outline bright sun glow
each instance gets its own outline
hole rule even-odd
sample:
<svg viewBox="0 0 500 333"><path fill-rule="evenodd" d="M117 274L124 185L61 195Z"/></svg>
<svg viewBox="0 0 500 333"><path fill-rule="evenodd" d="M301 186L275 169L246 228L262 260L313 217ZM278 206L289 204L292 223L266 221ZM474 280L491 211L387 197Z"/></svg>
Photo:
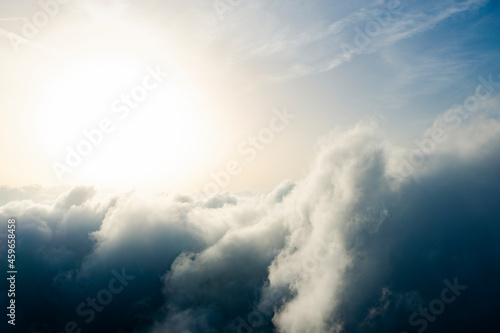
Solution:
<svg viewBox="0 0 500 333"><path fill-rule="evenodd" d="M61 75L55 75L52 84L46 87L46 99L39 113L40 145L52 158L52 166L63 182L88 182L108 186L154 183L161 179L172 185L179 181L203 159L210 144L209 139L212 135L206 113L203 109L200 95L192 84L178 74L156 65L146 66L129 60L117 61L109 58L78 62L61 71Z"/></svg>

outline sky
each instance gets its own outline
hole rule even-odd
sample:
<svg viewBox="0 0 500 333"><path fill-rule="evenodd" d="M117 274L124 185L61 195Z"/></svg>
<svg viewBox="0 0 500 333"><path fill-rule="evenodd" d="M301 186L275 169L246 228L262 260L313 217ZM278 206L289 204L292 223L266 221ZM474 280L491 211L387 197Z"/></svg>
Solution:
<svg viewBox="0 0 500 333"><path fill-rule="evenodd" d="M209 173L225 169L229 161L237 159L243 169L224 189L239 191L268 191L284 178L297 179L306 175L318 138L338 126L353 126L361 119L373 119L383 127L388 137L407 147L441 114L454 105L461 104L479 83L478 77L498 74L497 56L498 4L486 1L370 2L295 1L286 3L263 1L235 1L232 6L216 1L149 1L141 5L128 1L74 1L57 4L31 1L2 2L1 41L2 88L6 97L1 100L1 122L10 124L2 131L2 183L11 186L38 184L43 186L74 185L189 191L200 189L213 180ZM297 117L266 145L247 143L260 153L249 163L238 147L268 126L274 110L286 108ZM105 118L114 129L90 147L84 145L83 152L91 151L75 168L65 161L82 141L89 141L82 132L95 130ZM143 99L140 87L150 69L165 73ZM135 91L141 101L137 104L130 95ZM131 107L124 103L123 96L132 98Z"/></svg>
<svg viewBox="0 0 500 333"><path fill-rule="evenodd" d="M10 224L16 224L17 266L16 326L4 321L7 332L235 332L332 333L355 332L449 332L496 331L499 236L498 217L500 149L500 41L500 3L486 0L395 1L257 0L157 0L134 2L127 0L0 0L0 222L0 255L6 272ZM0 294L2 306L12 300L6 280Z"/></svg>

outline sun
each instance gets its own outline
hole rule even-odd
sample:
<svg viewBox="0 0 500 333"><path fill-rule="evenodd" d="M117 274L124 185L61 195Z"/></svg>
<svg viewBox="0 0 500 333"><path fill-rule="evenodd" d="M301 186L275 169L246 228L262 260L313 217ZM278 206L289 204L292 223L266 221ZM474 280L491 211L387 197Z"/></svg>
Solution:
<svg viewBox="0 0 500 333"><path fill-rule="evenodd" d="M176 68L109 56L76 61L56 73L44 90L44 99L38 111L37 127L40 145L49 157L54 176L61 183L86 183L105 186L137 186L161 183L167 185L177 183L205 158L210 145L210 123L199 89Z"/></svg>

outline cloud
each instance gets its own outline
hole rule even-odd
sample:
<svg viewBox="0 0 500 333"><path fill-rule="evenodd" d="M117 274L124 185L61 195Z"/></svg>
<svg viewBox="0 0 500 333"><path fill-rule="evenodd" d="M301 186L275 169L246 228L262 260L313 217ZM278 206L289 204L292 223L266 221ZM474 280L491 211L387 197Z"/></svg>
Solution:
<svg viewBox="0 0 500 333"><path fill-rule="evenodd" d="M374 53L416 35L433 29L441 23L457 15L475 12L486 5L489 1L481 0L470 0L461 2L456 1L409 3L398 1L387 1L366 5L354 11L347 11L337 4L332 11L326 4L319 4L310 11L304 2L295 3L294 12L280 3L255 3L239 6L229 14L224 23L207 21L207 25L227 42L217 46L226 48L225 54L229 55L231 67L243 63L262 69L267 80L280 81L329 71L351 60L358 55ZM325 12L330 14L330 18L323 17ZM272 69L267 65L273 63ZM262 15L263 10L267 15Z"/></svg>
<svg viewBox="0 0 500 333"><path fill-rule="evenodd" d="M414 176L398 179L396 188L387 182L387 177L397 169L398 157L410 151L388 142L374 123L366 120L351 128L337 128L319 142L315 159L307 176L297 181L285 180L269 193L260 195L221 193L208 198L176 193L103 193L87 187L54 190L34 186L20 189L1 188L0 220L17 219L17 325L21 331L62 332L67 323L73 321L83 330L137 332L279 332L295 333L318 332L359 332L416 331L424 326L422 310L441 297L448 280L468 287L438 315L429 312L430 320L425 319L426 332L448 331L467 332L474 329L491 330L498 326L492 313L500 293L496 287L500 272L496 264L499 260L498 189L500 185L500 129L497 100L491 101L448 134L448 140L438 147ZM122 291L113 295L112 301L92 310L89 301L102 300L117 274L132 277ZM83 315L77 309L82 305L95 316ZM0 297L6 302L5 284ZM2 257L5 253L5 244L2 238Z"/></svg>

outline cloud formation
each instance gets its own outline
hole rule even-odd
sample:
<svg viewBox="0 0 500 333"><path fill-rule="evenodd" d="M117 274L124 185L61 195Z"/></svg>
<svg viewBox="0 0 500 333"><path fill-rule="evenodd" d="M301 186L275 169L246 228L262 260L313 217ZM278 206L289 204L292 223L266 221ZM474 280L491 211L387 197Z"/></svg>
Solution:
<svg viewBox="0 0 500 333"><path fill-rule="evenodd" d="M319 142L315 159L307 176L296 182L285 180L269 193L258 195L222 193L206 198L184 193L102 193L88 187L76 187L71 189L1 188L0 220L16 217L18 248L18 330L25 332L64 332L72 321L83 331L148 332L278 332L295 333L320 332L466 332L499 328L493 313L500 293L496 285L499 278L499 212L500 124L498 120L498 99L492 99L454 130L447 132L448 137L411 177L394 177L401 159L409 150L388 142L374 123L366 120L351 128L337 128ZM451 299L453 290L462 292L437 312L435 299ZM122 279L124 288L107 303L106 290L115 290ZM5 290L2 285L1 300L6 301ZM6 247L2 237L2 257ZM396 187L387 179L396 179Z"/></svg>
<svg viewBox="0 0 500 333"><path fill-rule="evenodd" d="M262 1L242 3L226 13L224 21L213 20L213 15L206 15L202 21L208 29L214 29L220 37L215 40L217 47L223 47L229 55L227 65L232 67L244 63L263 70L267 79L278 81L327 72L363 54L370 54L386 48L398 42L433 29L439 24L458 15L468 15L477 11L487 5L488 0L448 1L425 1L413 3L396 0L357 3L357 7L327 4L327 1L314 3L298 0L291 7L289 3ZM200 8L201 4L197 3L193 7ZM273 63L273 68L269 67L268 62Z"/></svg>

